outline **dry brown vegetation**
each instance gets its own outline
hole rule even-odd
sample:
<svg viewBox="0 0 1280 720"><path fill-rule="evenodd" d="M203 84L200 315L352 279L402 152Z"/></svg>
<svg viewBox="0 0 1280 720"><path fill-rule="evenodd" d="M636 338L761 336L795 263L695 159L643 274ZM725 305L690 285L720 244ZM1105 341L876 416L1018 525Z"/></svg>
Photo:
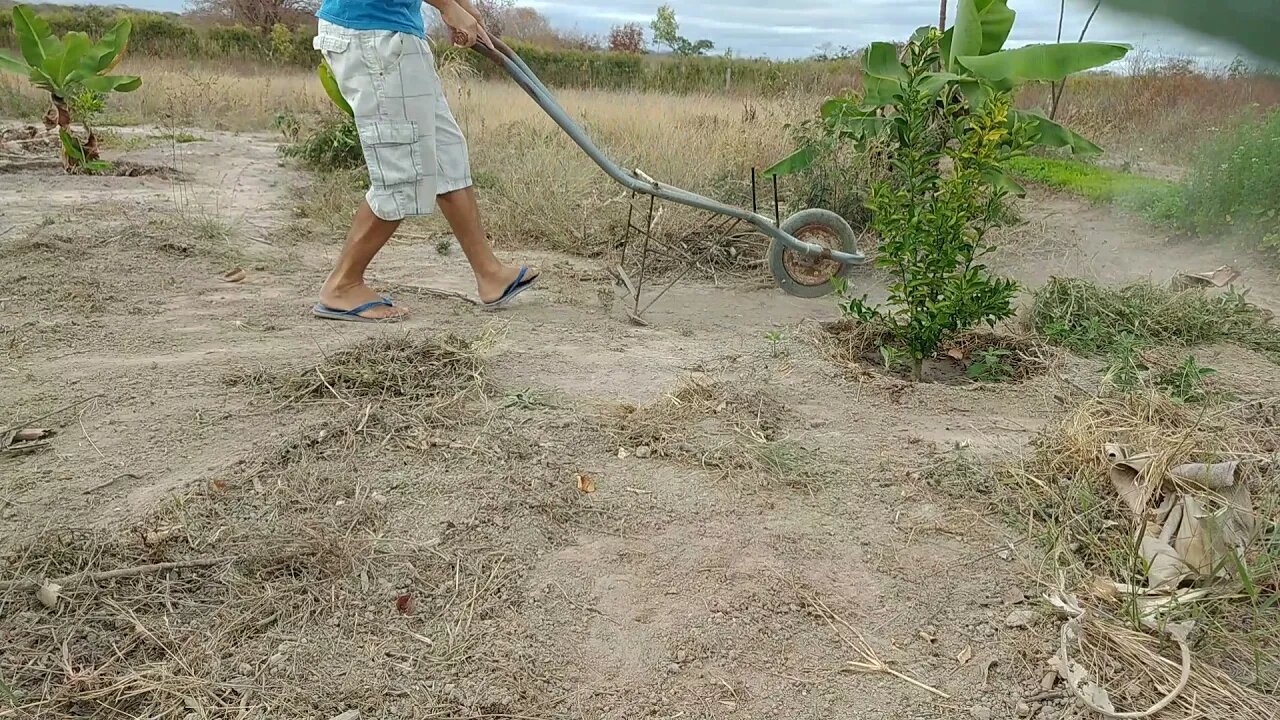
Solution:
<svg viewBox="0 0 1280 720"><path fill-rule="evenodd" d="M1218 586L1175 616L1197 622L1191 682L1162 717L1275 717L1280 647L1276 396L1270 316L1232 300L1232 326L1201 293L1113 295L1080 283L1051 318L1094 333L1074 348L1041 325L966 335L950 348L936 384L880 378L876 333L848 321L812 322L836 310L759 292L758 238L734 237L735 255L673 291L655 327L633 328L617 313L618 291L599 266L625 222L627 199L512 85L475 79L461 65L446 73L451 102L469 139L488 225L504 255L528 254L549 270L545 289L503 320L486 323L455 295L471 289L439 219L413 220L379 260L377 285L412 303L416 318L404 332L316 326L303 316L361 191L359 172L306 174L273 154L281 115L309 128L332 111L310 72L130 58L145 88L112 101L110 130L107 152L180 171L146 178L64 178L36 167L15 171L0 221L0 311L0 527L0 717L299 718L406 717L442 720L679 717L855 718L892 708L903 717L1066 717L1079 711L1062 684L1044 683L1044 660L1058 651L1060 618L1030 612L1042 591L1071 590L1089 609L1077 655L1126 710L1148 706L1177 684L1178 649L1134 617L1132 599L1095 589L1142 576L1132 524L1107 482L1106 442L1154 452L1153 473L1186 460L1241 458L1264 531L1241 555L1246 581ZM570 90L557 95L611 154L657 178L748 206L750 174L792 147L781 127L812 112L817 97L803 92L769 98ZM1248 106L1280 100L1272 78L1216 78L1154 70L1134 78L1086 77L1071 84L1062 117L1131 156L1169 163ZM1035 289L1053 272L1093 272L1082 259L1120 252L1108 282L1216 259L1219 248L1172 246L1099 210L1061 200L1051 212L1026 202L1006 252L993 257ZM1136 386L1115 387L1109 354L1135 329L1152 331ZM1177 368L1188 352L1219 366L1190 400L1149 379ZM31 120L43 99L0 77L0 112ZM10 431L36 423L56 429L48 446L14 452ZM666 209L657 227L666 238L706 229L697 215ZM965 371L979 358L1000 357L999 381L974 382ZM1246 266L1269 308L1280 295L1259 264ZM869 271L856 283L878 293L882 280Z"/></svg>

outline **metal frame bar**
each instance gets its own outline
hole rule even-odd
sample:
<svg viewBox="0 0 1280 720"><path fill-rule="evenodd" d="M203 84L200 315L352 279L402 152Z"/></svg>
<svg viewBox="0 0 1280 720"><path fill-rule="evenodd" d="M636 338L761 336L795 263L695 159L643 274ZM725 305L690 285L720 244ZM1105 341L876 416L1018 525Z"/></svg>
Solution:
<svg viewBox="0 0 1280 720"><path fill-rule="evenodd" d="M781 230L776 222L754 212L723 204L697 194L656 181L637 168L628 172L609 159L586 135L555 100L550 92L517 54L499 39L493 39L494 49L478 43L474 49L504 69L513 79L609 177L634 193L642 194L677 203L719 215L724 215L752 225L759 231L794 251L837 261L843 264L864 264L868 259L862 252L851 254L800 240Z"/></svg>
<svg viewBox="0 0 1280 720"><path fill-rule="evenodd" d="M692 253L684 249L688 245L686 241L699 232L700 228L691 230L673 242L663 241L653 234L655 219L655 195L649 195L646 223L643 228L635 223L637 191L630 196L627 223L619 242L620 260L616 270L619 279L629 292L632 306L629 314L633 320L646 324L643 315L707 256L711 254L716 246L714 242L709 242L701 253ZM660 255L683 263L684 267L662 286L648 302L641 306L651 255ZM641 240L639 266L634 285L626 270L626 259L631 243L631 233L639 233ZM707 224L712 226L707 238L724 238L734 232L742 223L741 219L729 216L713 223L710 219Z"/></svg>

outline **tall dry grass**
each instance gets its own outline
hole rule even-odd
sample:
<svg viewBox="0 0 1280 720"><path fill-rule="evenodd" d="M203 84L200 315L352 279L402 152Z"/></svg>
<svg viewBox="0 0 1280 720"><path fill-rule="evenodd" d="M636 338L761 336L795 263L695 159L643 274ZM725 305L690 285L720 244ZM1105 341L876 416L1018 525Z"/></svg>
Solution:
<svg viewBox="0 0 1280 720"><path fill-rule="evenodd" d="M104 119L109 124L174 124L209 130L223 130L236 132L270 130L280 114L312 114L327 110L329 102L313 72L247 63L184 62L133 56L122 63L119 73L140 75L144 81L140 89L132 93L114 94L110 97ZM29 122L36 122L47 107L47 95L31 86L25 79L11 74L0 74L0 115Z"/></svg>
<svg viewBox="0 0 1280 720"><path fill-rule="evenodd" d="M495 239L581 251L583 244L618 235L626 216L625 195L532 101L513 85L472 81L455 88L450 95L460 124L469 139L478 183L483 192ZM751 167L764 168L790 150L782 125L802 115L805 106L776 100L744 101L712 96L621 94L597 91L565 91L557 94L565 108L615 161L627 168L639 168L654 178L730 203L749 206ZM673 236L692 228L698 214L672 207L659 219L661 234Z"/></svg>

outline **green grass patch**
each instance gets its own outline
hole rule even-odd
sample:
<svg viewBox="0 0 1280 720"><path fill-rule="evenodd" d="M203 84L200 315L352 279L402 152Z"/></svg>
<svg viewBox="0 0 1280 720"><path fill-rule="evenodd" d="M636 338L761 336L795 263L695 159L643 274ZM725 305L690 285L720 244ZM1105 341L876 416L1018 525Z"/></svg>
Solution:
<svg viewBox="0 0 1280 720"><path fill-rule="evenodd" d="M1280 255L1280 109L1261 118L1246 120L1212 137L1198 150L1186 182L1179 190L1178 201L1164 209L1159 218L1183 230L1204 235L1224 233L1260 247L1273 255Z"/></svg>
<svg viewBox="0 0 1280 720"><path fill-rule="evenodd" d="M1034 156L1020 156L1009 161L1009 169L1020 180L1072 193L1096 202L1117 202L1127 205L1146 206L1173 193L1177 187L1174 183L1164 180L1118 171L1071 159Z"/></svg>
<svg viewBox="0 0 1280 720"><path fill-rule="evenodd" d="M1085 280L1072 278L1053 278L1036 293L1030 315L1031 328L1049 342L1083 355L1098 356L1123 354L1124 348L1160 346L1194 347L1221 342L1230 342L1262 353L1274 362L1280 362L1280 328L1273 324L1271 313L1249 302L1243 293L1232 290L1218 295L1210 295L1198 290L1173 291L1147 282L1134 283L1118 289L1105 288Z"/></svg>

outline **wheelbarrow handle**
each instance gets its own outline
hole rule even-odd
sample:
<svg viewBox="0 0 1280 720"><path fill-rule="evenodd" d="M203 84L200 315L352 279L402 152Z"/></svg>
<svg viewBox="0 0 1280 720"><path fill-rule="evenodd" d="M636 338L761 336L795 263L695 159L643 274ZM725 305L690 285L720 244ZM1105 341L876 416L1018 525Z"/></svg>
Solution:
<svg viewBox="0 0 1280 720"><path fill-rule="evenodd" d="M701 210L731 217L751 224L759 231L795 251L810 255L816 255L847 264L865 263L866 258L862 253L851 254L800 240L778 228L770 219L756 213L724 204L698 194L654 180L638 169L628 172L612 161L600 150L554 98L552 94L517 53L499 38L491 37L492 49L479 42L472 48L504 69L512 78L588 156L599 167L612 179L631 191L678 203Z"/></svg>

